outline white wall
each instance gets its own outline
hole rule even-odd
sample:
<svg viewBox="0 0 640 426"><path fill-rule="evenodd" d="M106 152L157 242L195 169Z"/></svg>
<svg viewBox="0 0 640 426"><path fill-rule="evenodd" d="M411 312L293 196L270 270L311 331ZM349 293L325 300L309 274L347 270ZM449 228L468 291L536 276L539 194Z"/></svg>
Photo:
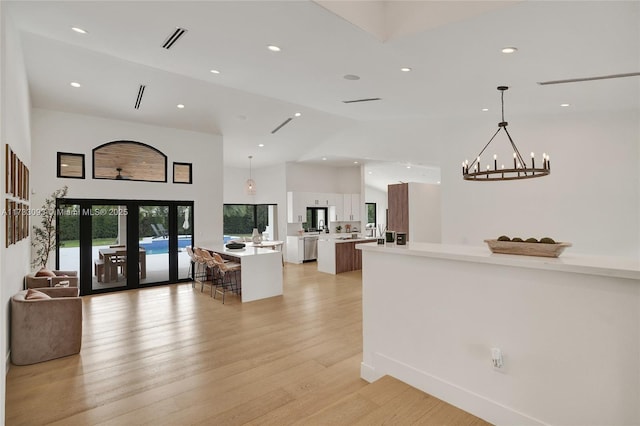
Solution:
<svg viewBox="0 0 640 426"><path fill-rule="evenodd" d="M19 37L11 19L2 3L0 3L0 77L1 81L0 88L0 136L2 156L0 171L2 194L1 200L2 210L5 205L5 144L9 144L18 157L31 169L30 132L30 105L27 80ZM2 314L0 318L0 329L3 333L0 343L0 352L5 372L9 367L9 298L23 287L23 278L30 270L30 237L6 248L5 244L5 234L4 215L1 222L0 225L0 299ZM2 400L0 408L0 424L4 424L5 380L1 380L0 393Z"/></svg>
<svg viewBox="0 0 640 426"><path fill-rule="evenodd" d="M45 198L55 190L65 185L69 186L68 198L91 198L153 200L194 200L194 236L196 243L222 239L222 186L214 183L223 181L222 164L223 153L221 136L139 124L128 122L34 108L32 115L33 148L31 186L35 192L32 197L32 206L40 206ZM153 146L167 155L168 169L168 183L104 180L92 180L92 149L104 143L118 140L133 140ZM83 180L56 178L56 155L58 151L85 154L85 173L87 178ZM172 184L172 163L174 162L192 162L193 185Z"/></svg>
<svg viewBox="0 0 640 426"><path fill-rule="evenodd" d="M303 192L334 193L356 193L360 194L362 190L361 171L359 166L347 167L331 167L319 165L303 163L287 163L286 168L286 191Z"/></svg>
<svg viewBox="0 0 640 426"><path fill-rule="evenodd" d="M481 124L469 122L462 126L449 126L450 133L443 142L445 149L442 172L443 216L443 243L482 245L484 239L502 235L539 238L545 236L573 243L569 251L573 252L629 256L639 256L639 184L638 155L640 139L638 111L611 111L530 117L510 121L510 132L523 155L535 150L539 156L543 150L550 154L552 168L550 176L537 179L486 183L462 181L460 161L475 156L492 133Z"/></svg>
<svg viewBox="0 0 640 426"><path fill-rule="evenodd" d="M387 251L363 251L363 378L372 381L387 373L497 425L640 425L640 283L637 279L617 278L615 268L609 276L591 275L578 266L575 272L567 272L583 262L594 261L590 255L583 259L573 257L575 264L560 271L539 259L522 256L517 260L492 264L481 247L450 251L436 247L434 256L413 255L420 249L410 242L408 248L417 250L410 254ZM503 352L504 368L494 371L491 361L491 350L495 346ZM606 270L617 262L596 259L597 265ZM389 282L394 282L394 298L389 297Z"/></svg>
<svg viewBox="0 0 640 426"><path fill-rule="evenodd" d="M365 203L376 203L376 214L377 224L381 225L382 229L386 229L386 212L388 205L388 194L373 187L369 186L365 186ZM366 226L366 218L363 218L363 222ZM376 237L378 231L376 229Z"/></svg>
<svg viewBox="0 0 640 426"><path fill-rule="evenodd" d="M409 230L408 241L415 242L420 242L441 243L441 198L440 185L436 184L432 184L409 182L408 187L409 213Z"/></svg>

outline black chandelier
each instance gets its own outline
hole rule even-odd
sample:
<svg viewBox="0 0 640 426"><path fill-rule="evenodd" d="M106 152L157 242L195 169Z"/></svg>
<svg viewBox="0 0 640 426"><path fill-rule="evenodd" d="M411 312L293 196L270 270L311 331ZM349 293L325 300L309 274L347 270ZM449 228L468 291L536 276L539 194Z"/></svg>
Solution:
<svg viewBox="0 0 640 426"><path fill-rule="evenodd" d="M526 179L542 177L550 174L550 163L549 156L545 153L542 154L542 167L535 168L535 155L531 151L531 167L528 167L506 128L508 124L504 119L504 91L508 90L508 86L500 86L497 88L501 93L502 115L502 120L498 125L498 129L471 164L466 159L462 164L463 180L484 181L509 180ZM505 168L504 163L498 169L497 155L493 155L493 164L487 163L486 169L482 169L481 163L481 157L489 145L501 130L505 132L513 149L513 168Z"/></svg>

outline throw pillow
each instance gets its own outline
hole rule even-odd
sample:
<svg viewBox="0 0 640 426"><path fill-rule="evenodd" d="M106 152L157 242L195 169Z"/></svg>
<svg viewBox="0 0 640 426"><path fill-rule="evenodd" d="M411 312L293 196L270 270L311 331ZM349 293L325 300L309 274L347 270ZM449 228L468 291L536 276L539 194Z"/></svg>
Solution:
<svg viewBox="0 0 640 426"><path fill-rule="evenodd" d="M26 300L37 300L46 299L50 299L52 298L48 295L42 292L32 289L28 289L26 294L25 297Z"/></svg>
<svg viewBox="0 0 640 426"><path fill-rule="evenodd" d="M36 272L35 276L38 277L54 277L56 276L54 272L45 268L41 268L40 270Z"/></svg>

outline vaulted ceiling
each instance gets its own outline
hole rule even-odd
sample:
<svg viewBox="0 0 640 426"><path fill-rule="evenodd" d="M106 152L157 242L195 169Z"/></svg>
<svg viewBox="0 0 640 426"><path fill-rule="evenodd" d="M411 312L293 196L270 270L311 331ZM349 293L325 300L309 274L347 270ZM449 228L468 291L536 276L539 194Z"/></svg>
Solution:
<svg viewBox="0 0 640 426"><path fill-rule="evenodd" d="M638 108L639 77L632 77L542 86L538 82L636 72L640 71L639 2L407 1L123 1L4 1L10 16L20 30L33 106L224 135L224 164L245 168L250 154L255 168L286 161L314 161L347 166L357 160L373 167L410 162L429 175L438 158L413 158L402 152L376 151L354 128L374 127L380 123L434 121L441 117L477 117L491 109L490 123L497 122L498 97L495 86L505 84L513 87L508 103L514 115L556 111L561 102L570 102L574 111ZM168 50L161 46L178 26L187 30ZM145 89L138 108L134 107L142 84ZM511 55L500 50L511 45L519 49ZM373 98L381 100L349 103L343 101ZM87 30L85 35L71 30L73 26ZM269 51L267 45L278 45L280 52ZM70 82L80 82L81 88L70 87ZM344 152L344 146L358 147Z"/></svg>

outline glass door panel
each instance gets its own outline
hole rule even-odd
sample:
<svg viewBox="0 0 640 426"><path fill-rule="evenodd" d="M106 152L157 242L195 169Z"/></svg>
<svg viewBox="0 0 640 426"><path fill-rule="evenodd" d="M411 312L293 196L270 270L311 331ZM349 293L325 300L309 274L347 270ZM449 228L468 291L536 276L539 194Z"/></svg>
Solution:
<svg viewBox="0 0 640 426"><path fill-rule="evenodd" d="M58 237L58 256L57 254L58 264L57 269L67 271L80 271L80 204L60 204L58 207L58 223L57 227Z"/></svg>
<svg viewBox="0 0 640 426"><path fill-rule="evenodd" d="M178 253L178 279L185 279L190 278L190 265L191 261L186 249L187 246L193 246L193 218L192 214L193 210L191 205L177 205L178 243Z"/></svg>
<svg viewBox="0 0 640 426"><path fill-rule="evenodd" d="M91 263L93 267L92 280L92 290L114 289L114 288L127 288L127 268L131 262L127 262L126 250L127 232L127 206L109 205L91 205L90 211L91 219Z"/></svg>
<svg viewBox="0 0 640 426"><path fill-rule="evenodd" d="M169 274L169 205L140 205L138 208L138 233L140 252L140 284L147 284L163 282L168 282L170 277ZM142 259L144 259L144 265L142 265Z"/></svg>

